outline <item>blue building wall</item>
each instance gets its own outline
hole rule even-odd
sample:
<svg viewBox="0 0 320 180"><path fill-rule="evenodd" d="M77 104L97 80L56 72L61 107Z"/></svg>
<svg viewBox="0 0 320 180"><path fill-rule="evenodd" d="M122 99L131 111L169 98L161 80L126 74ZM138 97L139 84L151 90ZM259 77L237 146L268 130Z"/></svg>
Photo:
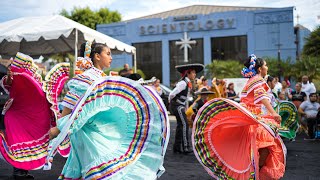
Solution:
<svg viewBox="0 0 320 180"><path fill-rule="evenodd" d="M286 8L282 8L254 11L235 11L215 13L204 15L200 14L180 17L171 17L164 19L159 18L149 19L139 19L117 23L97 25L97 30L105 34L113 37L128 44L161 41L162 43L162 80L165 85L170 85L169 41L183 38L183 33L186 31L191 39L203 38L204 48L204 59L203 63L206 65L211 63L212 59L211 48L211 38L216 37L222 37L247 35L248 55L253 53L260 57L266 56L277 57L278 48L277 44L280 44L281 59L285 59L289 58L296 60L296 48L294 43L295 39L293 20L293 6ZM126 63L132 66L133 61L131 56L123 55L114 55L113 58L112 68L117 67L121 67Z"/></svg>
<svg viewBox="0 0 320 180"><path fill-rule="evenodd" d="M307 36L308 38L311 33L312 32L308 29L299 29L298 33L297 37L298 35L298 40L299 44L298 45L298 52L300 56L303 50L303 48L306 42L306 39L305 39Z"/></svg>

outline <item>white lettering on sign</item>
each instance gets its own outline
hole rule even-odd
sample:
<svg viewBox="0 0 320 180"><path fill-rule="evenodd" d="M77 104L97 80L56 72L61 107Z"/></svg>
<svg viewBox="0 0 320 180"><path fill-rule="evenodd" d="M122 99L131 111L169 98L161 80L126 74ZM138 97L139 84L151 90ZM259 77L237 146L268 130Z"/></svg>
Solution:
<svg viewBox="0 0 320 180"><path fill-rule="evenodd" d="M216 30L223 29L229 29L236 28L236 22L235 18L222 18L218 19L210 19L203 21L198 20L194 21L186 21L169 23L161 24L157 24L143 25L139 27L139 34L142 35L152 35L159 34L176 33L181 32L202 31Z"/></svg>

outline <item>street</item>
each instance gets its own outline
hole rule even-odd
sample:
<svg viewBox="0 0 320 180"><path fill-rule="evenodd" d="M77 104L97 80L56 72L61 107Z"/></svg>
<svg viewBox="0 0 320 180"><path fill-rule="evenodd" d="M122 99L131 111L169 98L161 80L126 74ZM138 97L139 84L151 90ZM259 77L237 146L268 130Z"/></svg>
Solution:
<svg viewBox="0 0 320 180"><path fill-rule="evenodd" d="M297 135L297 137L295 141L284 140L288 152L287 157L287 162L285 176L281 179L286 180L313 180L320 179L320 140L315 141L305 140L303 139L307 136L303 133ZM169 116L171 125L171 135L168 148L166 154L164 166L167 171L158 179L163 180L175 180L182 179L195 180L212 179L203 168L192 153L187 155L178 154L174 154L172 150L172 146L174 138L176 122L174 116ZM57 178L62 169L65 162L65 159L58 155L54 159L52 170L48 171L38 170L31 172L37 180L53 180ZM12 167L3 161L0 161L0 180L9 179L12 173Z"/></svg>

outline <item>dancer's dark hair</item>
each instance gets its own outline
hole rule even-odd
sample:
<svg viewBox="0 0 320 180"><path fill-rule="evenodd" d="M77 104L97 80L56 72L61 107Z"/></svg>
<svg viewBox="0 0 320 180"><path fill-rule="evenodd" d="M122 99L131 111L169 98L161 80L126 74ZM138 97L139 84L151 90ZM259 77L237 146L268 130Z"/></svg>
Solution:
<svg viewBox="0 0 320 180"><path fill-rule="evenodd" d="M89 57L90 57L93 63L94 63L93 58L94 60L94 56L97 52L99 54L104 50L102 49L107 48L109 47L105 44L99 43L92 43L91 48L91 52ZM85 56L85 52L86 42L82 44L81 45L80 50L79 57L83 57Z"/></svg>

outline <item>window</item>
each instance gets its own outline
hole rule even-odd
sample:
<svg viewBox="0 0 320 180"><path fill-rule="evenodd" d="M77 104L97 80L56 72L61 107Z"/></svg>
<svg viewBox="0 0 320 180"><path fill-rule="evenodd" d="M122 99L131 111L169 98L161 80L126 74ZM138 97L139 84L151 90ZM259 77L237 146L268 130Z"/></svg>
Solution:
<svg viewBox="0 0 320 180"><path fill-rule="evenodd" d="M175 83L176 82L181 78L180 74L176 71L175 66L178 65L195 63L199 63L203 64L204 63L203 46L203 40L202 38L200 39L191 39L196 41L196 44L192 44L190 45L192 49L188 49L188 57L189 61L188 62L184 62L184 49L180 49L180 45L176 45L175 42L181 40L173 40L169 42L170 58L170 79L171 83Z"/></svg>
<svg viewBox="0 0 320 180"><path fill-rule="evenodd" d="M137 68L142 70L143 72L146 76L146 81L154 76L157 78L162 79L162 43L160 42L148 42L146 43L134 43L133 46L136 47L137 64Z"/></svg>
<svg viewBox="0 0 320 180"><path fill-rule="evenodd" d="M222 60L235 60L244 61L247 57L247 36L232 36L228 37L223 37L211 38L212 57L213 59Z"/></svg>

